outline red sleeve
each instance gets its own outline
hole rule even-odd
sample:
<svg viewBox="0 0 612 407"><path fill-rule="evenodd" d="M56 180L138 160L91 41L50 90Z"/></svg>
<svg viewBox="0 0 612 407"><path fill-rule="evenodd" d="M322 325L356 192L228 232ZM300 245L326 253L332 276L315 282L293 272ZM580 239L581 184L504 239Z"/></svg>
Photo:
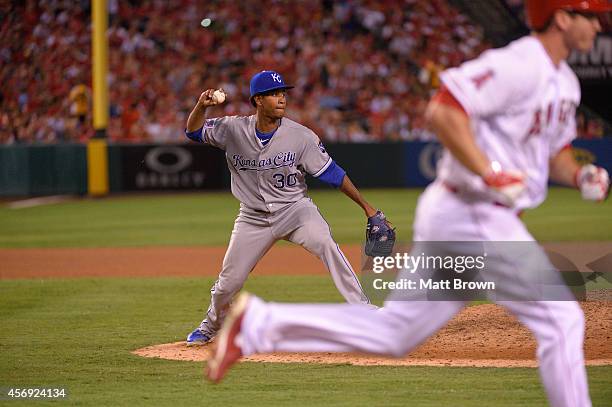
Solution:
<svg viewBox="0 0 612 407"><path fill-rule="evenodd" d="M432 102L444 104L455 108L461 111L465 114L468 115L466 111L459 101L455 97L448 89L446 86L442 85L440 89L437 92L432 98Z"/></svg>

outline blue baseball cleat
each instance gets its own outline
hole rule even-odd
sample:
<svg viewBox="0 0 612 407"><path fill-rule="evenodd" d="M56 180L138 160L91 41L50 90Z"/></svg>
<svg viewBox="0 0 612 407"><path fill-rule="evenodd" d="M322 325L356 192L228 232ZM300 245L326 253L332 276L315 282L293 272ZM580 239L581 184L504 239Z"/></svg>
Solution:
<svg viewBox="0 0 612 407"><path fill-rule="evenodd" d="M210 342L214 339L214 335L207 333L203 332L200 328L196 328L195 330L188 335L186 342L188 346L195 346L202 345L206 344Z"/></svg>

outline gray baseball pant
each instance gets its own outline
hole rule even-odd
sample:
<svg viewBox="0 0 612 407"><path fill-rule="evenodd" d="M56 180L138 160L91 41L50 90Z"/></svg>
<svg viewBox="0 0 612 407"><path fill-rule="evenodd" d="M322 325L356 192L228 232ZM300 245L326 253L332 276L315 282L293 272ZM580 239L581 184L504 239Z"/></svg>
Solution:
<svg viewBox="0 0 612 407"><path fill-rule="evenodd" d="M219 330L232 299L242 288L249 274L277 240L284 239L300 245L321 259L331 274L335 286L348 303L358 303L369 304L370 302L350 264L333 238L328 224L310 198L304 198L274 213L269 213L253 210L241 205L240 211L235 223L224 259L221 273L211 289L211 301L205 318L200 325L200 330L213 335Z"/></svg>

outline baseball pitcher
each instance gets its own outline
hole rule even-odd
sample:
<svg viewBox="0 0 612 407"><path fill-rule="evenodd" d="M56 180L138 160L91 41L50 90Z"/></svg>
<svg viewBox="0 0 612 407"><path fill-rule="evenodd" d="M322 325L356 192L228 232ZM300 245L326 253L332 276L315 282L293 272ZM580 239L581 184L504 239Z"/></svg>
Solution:
<svg viewBox="0 0 612 407"><path fill-rule="evenodd" d="M348 303L370 303L348 261L333 238L328 224L307 194L305 175L309 174L339 189L361 207L368 218L368 225L375 223L382 229L392 232L382 213L374 208L363 198L344 171L329 155L315 133L306 127L285 117L286 91L290 88L279 73L272 71L263 71L253 76L250 82L250 100L257 113L249 117L229 116L205 119L206 108L223 102L225 95L218 90L209 89L202 93L188 119L185 135L192 140L208 144L224 150L231 175L231 192L240 202L240 209L223 262L221 273L211 289L211 302L203 321L187 338L187 345L203 344L211 341L220 327L229 304L255 266L276 241L282 239L297 243L321 259L328 269L337 288Z"/></svg>
<svg viewBox="0 0 612 407"><path fill-rule="evenodd" d="M436 179L419 199L414 224L414 244L436 241L469 242L535 242L518 215L521 210L536 207L545 199L549 178L580 190L584 199L604 200L609 190L609 178L606 170L593 165L579 166L567 147L576 136L575 109L581 101L578 79L565 61L572 50L588 52L601 28L597 13L612 11L612 3L606 0L526 0L527 14L532 33L502 48L486 51L476 59L445 71L441 76L443 87L428 107L428 120L445 148ZM241 355L281 351L338 352L358 351L393 356L403 356L436 332L466 305L463 301L386 301L384 308L374 311L358 305L269 304L247 293L239 298L220 334L217 351L208 363L208 378L217 382ZM523 300L520 296L532 288L522 279L513 279L501 289L518 294L519 300L501 301L536 337L540 374L550 404L554 406L591 406L583 355L584 315L576 301ZM489 253L494 265L488 271L496 276L510 276L522 272L523 258L505 258L505 253ZM558 276L541 248L534 243L535 255L552 275Z"/></svg>

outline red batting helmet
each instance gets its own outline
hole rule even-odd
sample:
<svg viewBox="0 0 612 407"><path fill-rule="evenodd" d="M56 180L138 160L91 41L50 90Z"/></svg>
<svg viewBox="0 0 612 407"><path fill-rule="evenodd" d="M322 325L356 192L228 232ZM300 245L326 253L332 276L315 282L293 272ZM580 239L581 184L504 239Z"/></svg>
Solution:
<svg viewBox="0 0 612 407"><path fill-rule="evenodd" d="M529 27L536 30L544 28L547 23L553 15L556 10L562 9L597 13L602 12L612 11L612 0L526 0L526 8L527 20Z"/></svg>

